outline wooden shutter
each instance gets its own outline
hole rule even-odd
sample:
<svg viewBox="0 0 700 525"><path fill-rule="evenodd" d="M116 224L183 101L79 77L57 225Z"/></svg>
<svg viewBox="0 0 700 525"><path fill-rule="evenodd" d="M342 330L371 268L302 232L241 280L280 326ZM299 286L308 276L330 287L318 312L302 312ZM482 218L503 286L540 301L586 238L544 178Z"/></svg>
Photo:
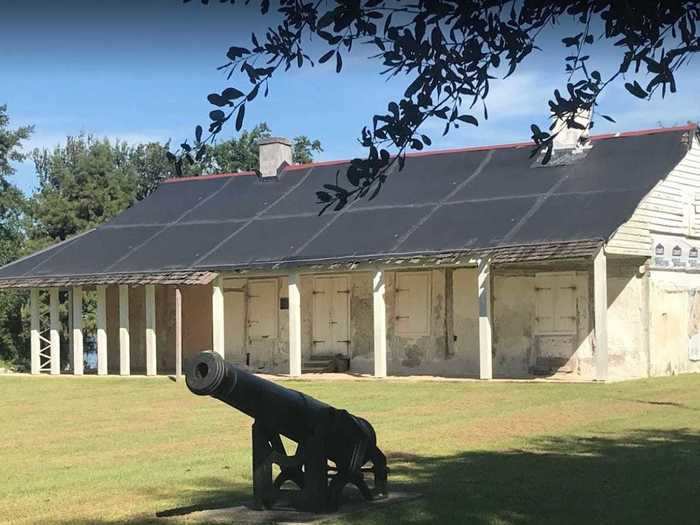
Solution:
<svg viewBox="0 0 700 525"><path fill-rule="evenodd" d="M536 331L542 333L553 332L555 329L554 312L555 292L553 279L550 274L545 273L543 274L537 274L535 280L536 308Z"/></svg>
<svg viewBox="0 0 700 525"><path fill-rule="evenodd" d="M550 272L537 274L535 280L536 304L536 333L572 333L576 331L577 318L576 301L577 295L575 273L571 272L563 273Z"/></svg>
<svg viewBox="0 0 700 525"><path fill-rule="evenodd" d="M396 334L415 337L429 335L430 331L430 272L396 272L396 287L395 291L396 297Z"/></svg>
<svg viewBox="0 0 700 525"><path fill-rule="evenodd" d="M560 332L574 333L576 330L576 288L574 274L563 274L557 277L556 299L554 311L555 313L555 331Z"/></svg>

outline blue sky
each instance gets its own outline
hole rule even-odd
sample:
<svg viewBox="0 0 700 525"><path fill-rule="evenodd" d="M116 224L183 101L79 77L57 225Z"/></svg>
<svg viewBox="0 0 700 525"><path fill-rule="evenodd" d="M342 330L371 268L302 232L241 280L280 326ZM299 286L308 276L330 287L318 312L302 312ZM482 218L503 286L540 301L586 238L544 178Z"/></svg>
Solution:
<svg viewBox="0 0 700 525"><path fill-rule="evenodd" d="M35 133L25 149L52 147L64 141L66 136L83 132L130 142L180 140L191 137L195 124L207 125L209 106L205 95L230 85L216 67L224 62L229 45L248 45L251 31L260 31L275 18L261 19L253 10L212 1L208 7L194 1L184 5L180 0L118 1L76 0L48 1L0 0L2 19L0 47L0 104L7 103L12 125L35 124ZM320 139L325 149L318 159L346 158L363 153L356 141L362 126L370 122L372 113L385 110L387 102L401 95L407 82L400 78L388 83L378 75L379 65L360 56L346 59L343 75L336 75L333 62L277 77L268 99L262 99L247 109L247 127L265 120L276 135L292 137L303 134ZM528 140L531 122L547 125L547 101L554 89L565 85L562 59L567 53L558 41L562 30L555 27L543 42L544 50L531 57L514 76L505 81L495 81L488 102L490 119L477 128L466 127L441 138L442 124L428 125L434 148L480 145ZM596 132L615 131L680 124L700 118L700 70L696 60L679 76L679 93L647 103L627 95L621 83L611 88L604 97L602 111L616 117L617 125L598 120ZM37 185L32 162L19 164L13 181L28 193ZM594 58L603 72L614 63L614 57L603 47ZM221 138L229 138L235 132L231 126Z"/></svg>

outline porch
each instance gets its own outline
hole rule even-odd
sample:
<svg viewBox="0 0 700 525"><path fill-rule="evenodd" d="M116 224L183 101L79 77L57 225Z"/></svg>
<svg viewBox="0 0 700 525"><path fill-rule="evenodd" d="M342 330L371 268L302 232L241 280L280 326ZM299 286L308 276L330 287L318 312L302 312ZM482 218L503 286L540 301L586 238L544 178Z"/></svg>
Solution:
<svg viewBox="0 0 700 525"><path fill-rule="evenodd" d="M31 345L32 373L83 374L86 342L84 296L91 291L96 299L95 334L98 375L165 374L181 375L191 357L203 350L217 351L228 360L255 371L299 377L311 368L309 364L338 356L349 364L349 373L379 377L413 375L488 379L542 376L604 380L608 379L608 284L606 255L601 248L593 256L548 260L520 261L497 252L480 258L394 259L379 265L350 263L296 268L292 271L234 271L212 274L208 282L200 284L141 282L38 288L31 289ZM62 333L59 312L63 306L69 313L69 334ZM61 354L61 340L70 350Z"/></svg>

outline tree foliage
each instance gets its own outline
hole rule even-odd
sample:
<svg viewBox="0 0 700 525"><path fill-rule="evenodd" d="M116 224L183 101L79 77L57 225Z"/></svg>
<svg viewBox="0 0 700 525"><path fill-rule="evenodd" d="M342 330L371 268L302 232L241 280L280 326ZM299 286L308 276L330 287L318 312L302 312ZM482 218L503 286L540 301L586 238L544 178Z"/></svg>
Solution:
<svg viewBox="0 0 700 525"><path fill-rule="evenodd" d="M1 105L0 110L0 267L21 255L24 239L23 223L27 204L22 192L8 178L16 172L11 162L23 161L26 155L21 151L22 143L28 139L33 131L32 127L21 127L13 130L9 128L10 123L6 105ZM22 308L24 301L22 294L15 292L0 294L0 360L10 360L16 358L25 342L22 320Z"/></svg>
<svg viewBox="0 0 700 525"><path fill-rule="evenodd" d="M108 141L82 135L77 137L68 137L65 144L50 150L34 151L33 158L39 179L39 189L33 199L32 208L33 226L32 237L37 238L47 238L53 240L62 240L103 223L133 203L136 197L137 178L130 162L130 148L124 143L112 144Z"/></svg>
<svg viewBox="0 0 700 525"><path fill-rule="evenodd" d="M403 95L388 104L386 113L374 115L360 133L360 142L367 150L367 157L353 160L347 173L347 187L317 193L322 206L341 208L352 198L375 195L385 179L389 168L396 161L402 167L407 150L421 150L433 142L421 128L431 118L444 122L443 135L463 125L478 126L480 118L488 119L487 100L492 79L511 76L529 55L536 51L544 29L569 22L574 31L561 42L572 53L564 60L565 89L556 89L548 106L552 114L572 127L580 127L577 116L598 109L600 95L609 84L624 77L626 89L632 96L645 99L677 91L675 74L700 48L697 26L700 10L697 0L659 0L631 2L627 0L567 0L547 3L540 0L415 0L411 2L372 0L299 1L281 0L274 5L278 18L263 34L252 34L249 43L239 42L229 48L221 68L237 84L207 96L213 106L206 138L199 126L194 146L182 151L181 159L200 155L231 120L238 131L244 124L246 107L260 95L267 96L272 77L289 69L329 63L340 74L343 69L343 57L368 46L376 51L372 57L388 76L407 78ZM598 44L611 46L617 54L617 69L606 78L593 64L592 56ZM545 161L551 153L554 135L552 125L547 132L532 124L533 155L543 150ZM321 44L321 51L313 58L308 46L311 41ZM263 16L272 9L269 0L259 2Z"/></svg>
<svg viewBox="0 0 700 525"><path fill-rule="evenodd" d="M235 173L241 171L253 171L258 169L259 163L259 152L258 141L273 135L267 123L263 122L253 127L250 131L244 130L240 131L237 137L212 143L209 147L199 149L196 155L196 160L191 154L192 148L184 142L180 147L190 152L189 161L172 164L173 155L168 153L168 162L170 162L170 170L174 170L177 176L198 175L204 173ZM324 151L318 139L309 139L305 134L294 138L292 142L293 156L293 163L308 163L313 161L315 154Z"/></svg>

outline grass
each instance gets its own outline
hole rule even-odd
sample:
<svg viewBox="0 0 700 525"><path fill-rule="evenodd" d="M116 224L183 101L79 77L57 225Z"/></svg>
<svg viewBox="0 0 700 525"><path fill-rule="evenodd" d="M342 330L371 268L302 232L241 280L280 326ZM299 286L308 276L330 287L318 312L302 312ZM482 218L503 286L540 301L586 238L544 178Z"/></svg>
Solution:
<svg viewBox="0 0 700 525"><path fill-rule="evenodd" d="M582 384L369 381L317 382L301 381L284 383L367 418L373 423L392 467L390 483L424 493L424 498L376 512L344 517L343 523L363 524L394 523L700 523L700 375L602 385ZM156 523L155 512L195 505L222 506L251 499L250 419L214 400L196 397L168 379L9 377L0 378L0 521L19 523Z"/></svg>

